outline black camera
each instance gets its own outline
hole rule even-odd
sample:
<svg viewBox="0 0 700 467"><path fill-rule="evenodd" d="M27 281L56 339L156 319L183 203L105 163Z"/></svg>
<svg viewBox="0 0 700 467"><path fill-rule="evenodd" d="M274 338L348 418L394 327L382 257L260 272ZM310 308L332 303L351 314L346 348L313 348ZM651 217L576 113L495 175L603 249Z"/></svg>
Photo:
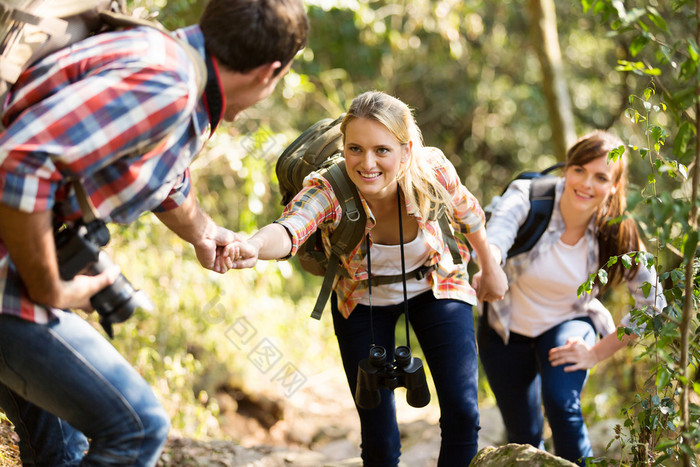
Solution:
<svg viewBox="0 0 700 467"><path fill-rule="evenodd" d="M99 274L114 264L107 254L100 249L110 241L110 233L104 222L98 219L87 223L78 223L72 226L64 226L55 232L55 239L60 276L64 280L70 280L78 274L93 275ZM113 337L112 324L122 322L129 318L138 307L149 311L153 309L153 304L145 293L134 288L124 275L120 273L116 280L110 285L91 297L90 303L100 316L100 323L109 337Z"/></svg>
<svg viewBox="0 0 700 467"><path fill-rule="evenodd" d="M369 353L369 357L360 361L358 368L358 374L355 395L355 401L360 408L369 409L377 407L381 400L379 389L384 388L393 390L397 387L404 387L408 390L406 396L408 404L414 407L425 407L430 401L430 393L426 381L425 373L421 359L412 357L410 348L406 346L398 346L395 351L395 359L393 363L387 361L386 349L379 346L371 346Z"/></svg>

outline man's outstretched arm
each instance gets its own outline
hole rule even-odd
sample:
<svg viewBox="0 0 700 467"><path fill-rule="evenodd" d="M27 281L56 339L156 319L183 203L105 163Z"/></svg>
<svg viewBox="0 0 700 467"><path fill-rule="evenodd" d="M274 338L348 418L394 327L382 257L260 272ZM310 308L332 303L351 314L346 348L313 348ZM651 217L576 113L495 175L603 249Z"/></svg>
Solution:
<svg viewBox="0 0 700 467"><path fill-rule="evenodd" d="M230 267L231 261L222 254L224 247L235 240L243 239L237 234L216 224L207 214L202 211L192 191L190 191L185 201L179 206L171 210L155 213L159 220L180 237L194 246L197 258L203 267L219 273L225 273Z"/></svg>

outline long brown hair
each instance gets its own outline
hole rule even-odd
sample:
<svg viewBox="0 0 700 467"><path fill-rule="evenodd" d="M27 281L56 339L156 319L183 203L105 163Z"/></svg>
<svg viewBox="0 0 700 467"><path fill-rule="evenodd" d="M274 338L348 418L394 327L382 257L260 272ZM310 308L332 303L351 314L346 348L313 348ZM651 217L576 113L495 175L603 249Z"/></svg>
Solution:
<svg viewBox="0 0 700 467"><path fill-rule="evenodd" d="M640 250L642 246L636 223L630 218L623 218L627 205L626 199L627 177L627 154L623 152L616 162L611 162L614 166L612 181L616 188L599 207L595 215L595 223L599 247L599 267L605 266L610 257ZM624 151L624 144L618 137L606 131L596 130L581 137L568 151L565 170L574 165L581 166L600 157L606 157L614 150ZM606 268L608 272L608 283L602 287L602 291L624 279L632 279L636 274L640 265L635 264L629 269L624 268L620 260L610 268Z"/></svg>

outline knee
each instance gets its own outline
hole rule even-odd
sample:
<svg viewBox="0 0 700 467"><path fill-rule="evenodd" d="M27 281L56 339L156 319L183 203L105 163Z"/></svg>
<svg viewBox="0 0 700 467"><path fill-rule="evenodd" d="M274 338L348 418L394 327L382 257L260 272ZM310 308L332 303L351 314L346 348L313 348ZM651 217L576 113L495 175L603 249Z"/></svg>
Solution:
<svg viewBox="0 0 700 467"><path fill-rule="evenodd" d="M582 416L580 396L580 392L573 390L567 391L555 390L543 395L543 402L547 415L550 420L554 418L563 418L567 419L574 417Z"/></svg>
<svg viewBox="0 0 700 467"><path fill-rule="evenodd" d="M477 404L474 400L474 403L467 402L460 404L449 405L445 410L441 410L440 424L443 431L447 430L454 431L468 431L474 429L479 430L479 413Z"/></svg>
<svg viewBox="0 0 700 467"><path fill-rule="evenodd" d="M162 406L159 404L140 414L141 421L143 428L143 437L149 439L156 443L160 443L161 446L166 442L170 427L170 419Z"/></svg>

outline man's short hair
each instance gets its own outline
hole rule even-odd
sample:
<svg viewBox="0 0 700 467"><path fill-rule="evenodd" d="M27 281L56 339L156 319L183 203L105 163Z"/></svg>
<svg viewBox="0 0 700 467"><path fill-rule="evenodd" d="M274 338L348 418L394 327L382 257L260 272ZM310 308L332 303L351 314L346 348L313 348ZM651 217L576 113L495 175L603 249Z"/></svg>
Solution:
<svg viewBox="0 0 700 467"><path fill-rule="evenodd" d="M204 36L207 51L228 69L243 73L265 64L280 61L282 65L280 69L284 68L306 44L309 28L308 18L302 0L209 0L199 24Z"/></svg>

